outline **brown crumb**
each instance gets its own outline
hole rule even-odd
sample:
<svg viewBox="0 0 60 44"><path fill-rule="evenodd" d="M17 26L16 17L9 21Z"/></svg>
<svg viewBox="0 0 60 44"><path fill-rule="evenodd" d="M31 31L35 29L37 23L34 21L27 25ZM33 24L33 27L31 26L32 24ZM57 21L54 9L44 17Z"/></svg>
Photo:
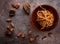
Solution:
<svg viewBox="0 0 60 44"><path fill-rule="evenodd" d="M9 11L9 15L10 17L15 16L15 10L12 9Z"/></svg>
<svg viewBox="0 0 60 44"><path fill-rule="evenodd" d="M20 3L15 3L17 2L13 3L12 2L12 7L18 9L20 7Z"/></svg>
<svg viewBox="0 0 60 44"><path fill-rule="evenodd" d="M17 37L20 37L21 35L20 31L17 35Z"/></svg>
<svg viewBox="0 0 60 44"><path fill-rule="evenodd" d="M6 21L7 22L11 22L13 20L11 18L7 18Z"/></svg>
<svg viewBox="0 0 60 44"><path fill-rule="evenodd" d="M32 37L28 39L30 40L28 41L32 42L36 39L33 37Z"/></svg>
<svg viewBox="0 0 60 44"><path fill-rule="evenodd" d="M45 35L43 38L42 36L42 40L45 40L46 42L47 38Z"/></svg>

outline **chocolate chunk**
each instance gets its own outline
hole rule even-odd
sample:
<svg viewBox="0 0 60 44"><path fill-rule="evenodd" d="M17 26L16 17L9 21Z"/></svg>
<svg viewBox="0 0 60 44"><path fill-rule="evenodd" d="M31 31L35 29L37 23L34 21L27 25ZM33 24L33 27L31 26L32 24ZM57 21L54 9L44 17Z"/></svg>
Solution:
<svg viewBox="0 0 60 44"><path fill-rule="evenodd" d="M24 11L28 14L30 13L30 5L27 1L23 6Z"/></svg>
<svg viewBox="0 0 60 44"><path fill-rule="evenodd" d="M9 16L11 17L15 16L15 10L11 9L9 12Z"/></svg>
<svg viewBox="0 0 60 44"><path fill-rule="evenodd" d="M20 3L15 3L17 2L13 3L12 2L12 7L18 9L20 7Z"/></svg>

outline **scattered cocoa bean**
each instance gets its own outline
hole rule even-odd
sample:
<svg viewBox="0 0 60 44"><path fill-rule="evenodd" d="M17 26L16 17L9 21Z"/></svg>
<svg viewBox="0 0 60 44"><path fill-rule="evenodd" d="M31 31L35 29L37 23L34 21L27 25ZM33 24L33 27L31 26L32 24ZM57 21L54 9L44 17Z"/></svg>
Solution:
<svg viewBox="0 0 60 44"><path fill-rule="evenodd" d="M24 38L25 38L25 34L21 34L21 37Z"/></svg>
<svg viewBox="0 0 60 44"><path fill-rule="evenodd" d="M20 7L20 3L15 3L17 2L13 3L12 2L12 7L18 9Z"/></svg>
<svg viewBox="0 0 60 44"><path fill-rule="evenodd" d="M28 14L30 13L30 5L27 1L23 6L24 11Z"/></svg>
<svg viewBox="0 0 60 44"><path fill-rule="evenodd" d="M11 22L10 25L13 29L15 27L14 23Z"/></svg>
<svg viewBox="0 0 60 44"><path fill-rule="evenodd" d="M45 36L41 38L43 39L42 40L46 41L47 39L47 37Z"/></svg>
<svg viewBox="0 0 60 44"><path fill-rule="evenodd" d="M21 37L21 33L19 32L17 35L17 37Z"/></svg>
<svg viewBox="0 0 60 44"><path fill-rule="evenodd" d="M48 33L48 36L54 38L54 35L52 33Z"/></svg>
<svg viewBox="0 0 60 44"><path fill-rule="evenodd" d="M35 39L36 38L32 37L30 38L29 39L30 43L31 42L35 41Z"/></svg>
<svg viewBox="0 0 60 44"><path fill-rule="evenodd" d="M12 35L12 31L11 33L8 29L7 31L6 29L5 34L9 36Z"/></svg>
<svg viewBox="0 0 60 44"><path fill-rule="evenodd" d="M7 29L5 29L10 31L8 32L13 32L14 30L15 29L10 26L7 26Z"/></svg>
<svg viewBox="0 0 60 44"><path fill-rule="evenodd" d="M32 31L30 30L28 30L28 35L31 35L32 33Z"/></svg>
<svg viewBox="0 0 60 44"><path fill-rule="evenodd" d="M13 20L11 18L7 18L6 21L7 22L11 22Z"/></svg>

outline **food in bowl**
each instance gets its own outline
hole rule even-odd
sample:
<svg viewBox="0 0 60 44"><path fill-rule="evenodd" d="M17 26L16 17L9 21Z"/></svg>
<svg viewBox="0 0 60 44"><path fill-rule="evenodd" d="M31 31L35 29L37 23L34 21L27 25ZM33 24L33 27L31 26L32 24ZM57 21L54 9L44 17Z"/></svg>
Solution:
<svg viewBox="0 0 60 44"><path fill-rule="evenodd" d="M50 11L46 10L40 10L42 11L38 11L37 14L37 22L43 27L40 29L44 29L46 26L46 28L53 25L54 20L54 16L53 15Z"/></svg>
<svg viewBox="0 0 60 44"><path fill-rule="evenodd" d="M48 32L52 30L57 26L59 18L58 14L55 8L49 5L41 5L41 7L39 6L34 9L31 16L31 21L32 25L37 31L42 32ZM47 17L44 17L45 16ZM41 18L42 17L44 18Z"/></svg>

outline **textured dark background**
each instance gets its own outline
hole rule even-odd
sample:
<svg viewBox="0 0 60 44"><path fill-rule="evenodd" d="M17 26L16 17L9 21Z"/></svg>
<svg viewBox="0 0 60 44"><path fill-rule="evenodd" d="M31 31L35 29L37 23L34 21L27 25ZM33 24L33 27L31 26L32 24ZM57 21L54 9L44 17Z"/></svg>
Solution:
<svg viewBox="0 0 60 44"><path fill-rule="evenodd" d="M60 44L60 0L0 0L0 44ZM59 17L59 21L57 26L55 27L57 28L53 28L55 29L51 31L54 35L56 37L52 38L48 37L47 35L48 31L47 33L39 32L38 32L35 30L34 29L31 24L30 19L30 18L31 13L30 14L30 15L28 15L24 12L23 8L23 4L26 2L29 2L31 6L31 12L39 5L39 3L42 4L47 4L52 6L57 10ZM16 2L20 3L20 8L18 9L16 9L15 8L16 13L15 17L12 17L12 20L14 21L12 21L15 25L15 27L13 35L10 37L5 36L4 32L6 27L9 25L5 20L8 18L9 13L8 13L10 9L14 9L14 8L11 7L11 3L14 3L12 2ZM40 36L39 40L34 41L36 42L30 43L28 40L29 37L31 37L27 35L27 32L30 28L33 32L34 33L30 36L33 36L40 35ZM20 32L26 34L27 37L24 39L21 38L17 38L16 36L18 32ZM43 41L41 38L44 36L47 36L48 38L48 40L47 41Z"/></svg>

